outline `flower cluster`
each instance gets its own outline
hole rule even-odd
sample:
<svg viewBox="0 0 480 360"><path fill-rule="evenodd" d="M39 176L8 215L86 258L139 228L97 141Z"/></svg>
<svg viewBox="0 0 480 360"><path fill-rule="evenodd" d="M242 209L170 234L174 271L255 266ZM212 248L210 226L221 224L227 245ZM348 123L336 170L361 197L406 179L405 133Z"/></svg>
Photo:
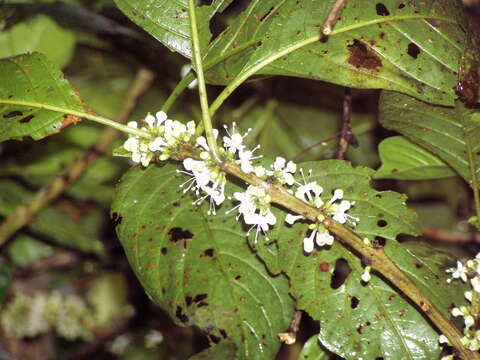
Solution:
<svg viewBox="0 0 480 360"><path fill-rule="evenodd" d="M276 218L271 209L269 191L271 184L284 186L286 191L305 202L321 210L324 215L318 217L317 221L308 225L309 233L303 242L306 254L312 252L315 246L333 245L334 238L321 223L327 216L342 224L348 223L354 227L359 219L347 214L355 202L343 199L345 193L340 189L336 189L328 201L322 200L323 188L315 181L307 181L301 168L300 172L303 178L303 185L295 180L297 169L296 164L278 156L268 168L258 163L262 155L254 155L260 146L249 149L244 141L252 129L241 135L234 122L231 129L225 128L226 135L222 137L222 146L218 150L218 157L224 161L236 163L245 174L253 174L263 180L260 186L250 185L245 192L235 192L232 198L240 203L229 211L238 210L237 219L242 217L246 225L250 226L246 236L255 228L254 242L257 242L259 234L264 234L268 240L267 232L276 222ZM123 148L130 153L133 161L146 167L155 156L160 160L169 159L172 153L181 143L191 142L195 132L195 126L192 121L185 125L177 121L168 119L164 112L158 112L155 116L149 115L144 119L148 126L141 129L152 134L152 139L145 139L132 135L124 144ZM210 203L209 214L216 214L216 208L222 204L226 198L225 194L226 176L217 159L212 157L212 152L205 138L201 136L194 141L199 153L199 158L187 158L183 160L184 170L177 171L191 177L181 185L184 192L192 191L199 197L193 203L198 205L208 198ZM288 214L285 221L290 225L299 220L307 221L301 216ZM218 139L218 131L214 130L214 139ZM138 127L135 122L129 126Z"/></svg>
<svg viewBox="0 0 480 360"><path fill-rule="evenodd" d="M466 291L464 295L469 302L472 302L473 296L480 296L480 253L478 253L474 259L470 259L465 262L457 261L456 267L445 270L447 273L451 274L451 278L447 279L447 283L457 280L470 283L473 291ZM473 315L471 306L461 306L459 307L455 307L451 310L451 314L455 317L462 317L464 321L464 336L461 340L463 345L474 352L480 350L480 330L475 328L475 319ZM448 343L444 335L442 335L440 339L440 343Z"/></svg>
<svg viewBox="0 0 480 360"><path fill-rule="evenodd" d="M129 153L133 162L140 163L147 167L157 153L159 160L166 160L170 158L173 151L177 148L179 144L190 141L195 133L195 123L191 121L186 124L168 118L165 112L161 111L154 115L148 114L144 120L147 126L144 126L139 129L150 133L152 138L144 138L134 135L130 135L123 145L123 149ZM138 125L136 121L132 121L128 123L129 127L137 129Z"/></svg>

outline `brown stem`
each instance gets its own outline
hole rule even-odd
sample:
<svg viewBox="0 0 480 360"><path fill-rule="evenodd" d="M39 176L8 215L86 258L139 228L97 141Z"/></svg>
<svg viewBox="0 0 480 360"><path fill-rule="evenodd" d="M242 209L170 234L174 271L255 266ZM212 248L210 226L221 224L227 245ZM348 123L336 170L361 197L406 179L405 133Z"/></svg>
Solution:
<svg viewBox="0 0 480 360"><path fill-rule="evenodd" d="M99 139L90 149L86 150L80 158L73 163L67 171L53 180L53 182L39 190L33 197L26 202L18 206L0 225L0 247L4 245L10 237L34 218L36 214L58 197L84 173L104 152L108 151L112 143L118 137L119 132L112 128L107 128L101 135ZM117 116L116 121L121 123L126 121L140 96L148 89L152 82L153 78L153 74L148 70L142 68L138 72L134 82L130 90L124 105Z"/></svg>
<svg viewBox="0 0 480 360"><path fill-rule="evenodd" d="M336 0L325 20L323 24L322 31L322 35L326 36L330 35L335 25L336 24L343 9L348 0Z"/></svg>
<svg viewBox="0 0 480 360"><path fill-rule="evenodd" d="M446 230L438 228L431 227L427 227L422 230L423 236L428 239L433 241L440 242L462 244L471 242L480 243L480 233L477 232L473 233L453 232Z"/></svg>
<svg viewBox="0 0 480 360"><path fill-rule="evenodd" d="M341 136L341 133L339 132L335 134L322 140L310 145L307 147L303 149L292 158L291 160L294 161L300 157L300 156L314 148L330 141L335 139L340 136Z"/></svg>
<svg viewBox="0 0 480 360"><path fill-rule="evenodd" d="M280 341L289 345L295 344L296 340L296 336L299 330L302 315L302 311L298 310L295 310L294 314L293 314L291 323L289 328L287 332L280 333L279 332L278 337Z"/></svg>
<svg viewBox="0 0 480 360"><path fill-rule="evenodd" d="M345 154L348 148L349 144L358 145L351 128L351 103L352 97L350 88L345 88L345 91L343 104L342 127L340 134L339 149L336 158L340 160L344 160Z"/></svg>

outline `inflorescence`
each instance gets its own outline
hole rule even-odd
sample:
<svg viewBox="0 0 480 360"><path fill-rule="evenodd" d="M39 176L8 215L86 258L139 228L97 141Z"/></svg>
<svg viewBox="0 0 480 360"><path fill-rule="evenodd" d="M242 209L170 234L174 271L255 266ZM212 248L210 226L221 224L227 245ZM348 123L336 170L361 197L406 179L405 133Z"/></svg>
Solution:
<svg viewBox="0 0 480 360"><path fill-rule="evenodd" d="M303 169L299 170L303 183L294 180L298 165L281 157L277 157L269 167L265 167L260 164L261 155L254 155L260 146L250 149L245 145L244 140L252 129L241 135L234 122L231 129L225 128L226 135L222 137L222 146L218 150L220 159L236 163L245 174L252 174L264 180L259 186L249 185L245 192L236 192L229 198L239 202L236 206L226 212L238 211L237 220L241 217L249 228L247 236L255 229L254 244L262 233L268 241L267 231L276 224L277 219L271 208L271 200L268 190L272 183L283 186L287 191L315 208L322 210L323 215L319 216L317 222L308 224L309 234L302 240L305 253L311 253L316 245L320 247L333 244L334 238L321 223L327 216L342 224L347 223L355 227L359 219L346 213L356 202L343 199L345 193L340 189L335 189L330 199L325 202L321 197L324 190L316 181L311 179L311 169L305 177ZM158 112L155 116L148 114L144 121L147 124L140 129L151 134L151 138L143 138L131 135L123 145L123 155L129 155L133 162L147 166L155 158L162 161L170 159L180 145L193 142L199 151L199 159L187 158L183 160L184 170L178 170L178 172L191 177L181 185L184 192L192 191L199 197L192 204L197 205L208 199L210 204L209 214L216 214L216 208L225 201L226 174L217 159L213 157L207 141L203 136L197 137L194 142L195 125L192 121L185 124L168 118L164 112ZM292 226L296 221L308 221L301 215L288 214L284 220ZM138 128L137 122L129 122L130 127ZM219 132L214 130L214 139L218 140ZM369 277L364 273L367 282Z"/></svg>
<svg viewBox="0 0 480 360"><path fill-rule="evenodd" d="M480 297L480 253L478 253L474 259L470 259L465 262L457 261L457 266L446 270L447 274L451 274L451 278L447 279L448 284L449 283L456 280L471 284L472 290L466 291L464 295L467 300L472 304L473 297ZM474 314L473 314L472 305L467 306L454 307L451 311L451 314L455 317L462 317L464 321L464 330L463 328L464 337L460 340L464 346L470 350L475 351L480 350L480 332L475 323L475 316L479 316ZM439 341L448 345L448 341L444 335L441 335Z"/></svg>

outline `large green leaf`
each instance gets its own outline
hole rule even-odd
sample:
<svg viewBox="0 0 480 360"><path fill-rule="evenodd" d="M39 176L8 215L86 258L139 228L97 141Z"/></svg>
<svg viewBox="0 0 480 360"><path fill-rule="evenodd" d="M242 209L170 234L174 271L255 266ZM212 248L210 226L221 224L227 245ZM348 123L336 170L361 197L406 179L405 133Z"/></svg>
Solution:
<svg viewBox="0 0 480 360"><path fill-rule="evenodd" d="M45 55L59 67L61 68L67 65L72 56L75 43L75 38L71 31L61 27L48 17L44 15L39 15L25 22L21 22L8 30L0 33L0 58L18 55L30 52L37 51Z"/></svg>
<svg viewBox="0 0 480 360"><path fill-rule="evenodd" d="M327 42L318 41L322 24L334 1L252 0L248 8L232 22L226 30L213 41L208 51L207 58L212 60L256 39L257 45L227 59L207 73L209 82L216 84L227 84L235 78L253 71L259 74L293 76L321 80L351 87L366 88L382 88L400 91L430 102L447 105L452 105L454 97L452 89L456 82L459 60L465 45L465 35L462 29L465 21L462 12L461 3L455 0L438 1L434 0L420 1L387 0L382 2L362 1L348 1L332 34ZM258 71L257 66L275 61Z"/></svg>
<svg viewBox="0 0 480 360"><path fill-rule="evenodd" d="M322 347L319 342L318 336L312 336L304 345L299 355L299 360L329 360L330 356Z"/></svg>
<svg viewBox="0 0 480 360"><path fill-rule="evenodd" d="M117 233L132 267L147 293L181 325L198 325L213 343L234 342L237 347L237 359L273 359L279 347L277 333L287 329L293 310L292 301L288 294L288 281L282 276L272 277L248 246L242 226L233 215L225 216L223 211L214 217L207 216L207 203L198 208L193 206L191 196L183 194L179 186L186 180L184 176L177 173L175 165L167 165L160 169L153 165L145 169L134 167L125 174L118 188L115 200L112 206L113 218L117 223ZM233 206L227 201L226 208Z"/></svg>
<svg viewBox="0 0 480 360"><path fill-rule="evenodd" d="M191 42L190 27L188 11L188 0L159 0L154 2L145 0L115 0L116 5L133 21L161 42L171 50L178 52L187 58L191 58ZM202 47L206 47L211 37L209 25L210 20L216 12L222 11L234 0L213 0L209 6L202 6L196 9L197 15L198 30Z"/></svg>
<svg viewBox="0 0 480 360"><path fill-rule="evenodd" d="M82 110L81 100L59 70L44 55L37 53L29 55L22 55L0 60L0 109L0 141L11 139L20 139L26 136L30 136L36 140L58 132L67 125L80 119L55 111L43 109L42 106L49 106L78 111Z"/></svg>
<svg viewBox="0 0 480 360"><path fill-rule="evenodd" d="M431 105L402 94L384 91L380 98L380 121L386 128L397 131L413 142L433 153L459 173L467 182L471 183L473 173L479 174L480 170L480 113L476 113L466 117L455 109Z"/></svg>
<svg viewBox="0 0 480 360"><path fill-rule="evenodd" d="M375 174L373 178L380 179L420 180L433 179L455 176L455 172L436 156L401 136L390 137L382 141L379 146L379 152L382 164Z"/></svg>
<svg viewBox="0 0 480 360"><path fill-rule="evenodd" d="M309 255L303 254L302 241L308 232L306 224L298 223L291 227L281 226L284 215L278 214L276 228L269 234L272 244L259 244L258 253L265 261L272 272L285 272L290 279L291 293L297 301L297 308L305 310L313 318L320 321L319 339L327 349L347 359L374 359L380 357L387 359L436 359L439 353L438 335L417 309L413 307L390 285L381 278L374 275L366 285L360 279L363 269L360 259L336 241L331 248L319 248ZM376 243L386 242L385 251L422 289L447 316L452 301L463 303L461 285L446 286L444 272L445 266L454 264L453 260L430 249L419 255L416 249L400 245L395 240L398 234L417 234L419 230L415 213L405 207L405 196L392 192L377 192L370 187L370 179L374 170L363 168L353 168L346 162L332 160L315 163L306 163L301 166L305 169L313 169L313 175L307 181L315 180L324 188L325 202L329 199L333 190L339 188L345 190L345 199L357 202L348 214L361 218L354 231Z"/></svg>

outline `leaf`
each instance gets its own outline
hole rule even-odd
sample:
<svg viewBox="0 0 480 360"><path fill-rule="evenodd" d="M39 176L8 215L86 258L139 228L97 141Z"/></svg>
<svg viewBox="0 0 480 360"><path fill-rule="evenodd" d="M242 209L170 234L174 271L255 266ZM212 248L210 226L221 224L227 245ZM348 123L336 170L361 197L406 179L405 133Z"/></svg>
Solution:
<svg viewBox="0 0 480 360"><path fill-rule="evenodd" d="M71 31L61 27L47 16L43 15L38 15L28 21L17 24L8 30L0 33L0 58L18 55L35 51L39 52L43 54L61 69L69 63L74 50L75 38Z"/></svg>
<svg viewBox="0 0 480 360"><path fill-rule="evenodd" d="M188 0L159 0L154 2L145 0L115 0L115 4L134 22L149 33L172 51L178 52L185 57L190 58L192 54L190 28L188 10ZM197 15L197 23L201 48L205 48L211 37L211 33L209 27L210 20L216 12L221 12L234 0L214 0L209 6L201 6L196 9Z"/></svg>
<svg viewBox="0 0 480 360"><path fill-rule="evenodd" d="M465 34L462 29L465 21L461 4L453 0L439 2L434 0L420 1L387 0L380 2L348 1L332 34L326 43L319 41L321 27L334 1L253 0L247 9L232 22L227 29L212 42L207 54L207 62L217 58L256 40L256 45L236 55L230 57L206 73L210 83L226 85L252 72L264 75L285 75L320 80L351 87L364 88L379 88L400 91L430 102L445 105L452 105L454 100L453 88L456 84L459 61L465 46ZM261 69L262 64L270 64Z"/></svg>
<svg viewBox="0 0 480 360"><path fill-rule="evenodd" d="M78 111L82 110L81 100L59 70L43 55L38 53L33 53L0 60L0 76L3 80L0 84L0 141L11 139L21 139L26 136L30 136L36 140L58 132L70 123L80 121L77 117L65 115L59 112L41 108L47 106L63 108Z"/></svg>
<svg viewBox="0 0 480 360"><path fill-rule="evenodd" d="M373 177L376 179L422 180L433 179L455 176L455 172L442 161L434 155L401 136L395 136L383 140L379 146L379 151L382 164Z"/></svg>
<svg viewBox="0 0 480 360"><path fill-rule="evenodd" d="M117 224L117 233L132 267L149 296L165 310L181 325L196 325L206 333L212 343L234 342L238 349L236 359L273 359L280 346L276 335L288 327L293 310L292 300L288 295L288 281L282 276L272 277L252 252L245 240L245 231L233 215L218 214L214 217L207 216L207 203L197 208L193 206L191 196L183 194L179 186L187 179L178 173L174 165L165 165L162 169L152 165L145 169L135 167L128 171L121 180L112 208L112 217ZM225 209L234 206L226 202Z"/></svg>
<svg viewBox="0 0 480 360"><path fill-rule="evenodd" d="M310 337L304 345L299 355L299 360L329 360L330 356L322 347L319 342L318 336L314 336Z"/></svg>
<svg viewBox="0 0 480 360"><path fill-rule="evenodd" d="M380 121L382 125L388 129L399 132L412 142L419 145L434 154L458 172L467 182L471 183L472 177L472 172L479 173L480 169L480 118L479 113L468 116L461 116L455 109L430 105L405 95L392 92L382 92L379 105Z"/></svg>
<svg viewBox="0 0 480 360"><path fill-rule="evenodd" d="M302 243L307 234L307 225L300 222L290 227L283 224L284 215L278 214L275 229L268 233L272 243L258 245L258 253L273 273L284 272L290 279L291 293L297 301L297 308L305 310L313 319L320 321L320 342L330 351L346 359L374 359L380 357L391 359L435 359L439 354L438 335L418 311L398 293L396 289L375 275L367 284L361 282L360 277L364 270L360 259L340 244L338 240L329 248L318 248L310 255L304 255ZM357 202L348 214L361 218L354 231L376 243L386 243L385 250L389 256L415 280L440 309L449 317L450 302L464 303L462 285L446 286L444 271L446 264L452 265L454 260L429 249L430 257L425 258L416 254L414 250L397 243L394 239L400 234L418 234L419 228L415 213L405 207L405 196L392 192L377 192L370 187L370 180L373 170L359 167L353 169L348 163L336 160L313 163L305 163L300 167L313 170L313 174L307 181L315 181L324 188L324 201L328 201L334 189L340 188L344 190L344 199Z"/></svg>

